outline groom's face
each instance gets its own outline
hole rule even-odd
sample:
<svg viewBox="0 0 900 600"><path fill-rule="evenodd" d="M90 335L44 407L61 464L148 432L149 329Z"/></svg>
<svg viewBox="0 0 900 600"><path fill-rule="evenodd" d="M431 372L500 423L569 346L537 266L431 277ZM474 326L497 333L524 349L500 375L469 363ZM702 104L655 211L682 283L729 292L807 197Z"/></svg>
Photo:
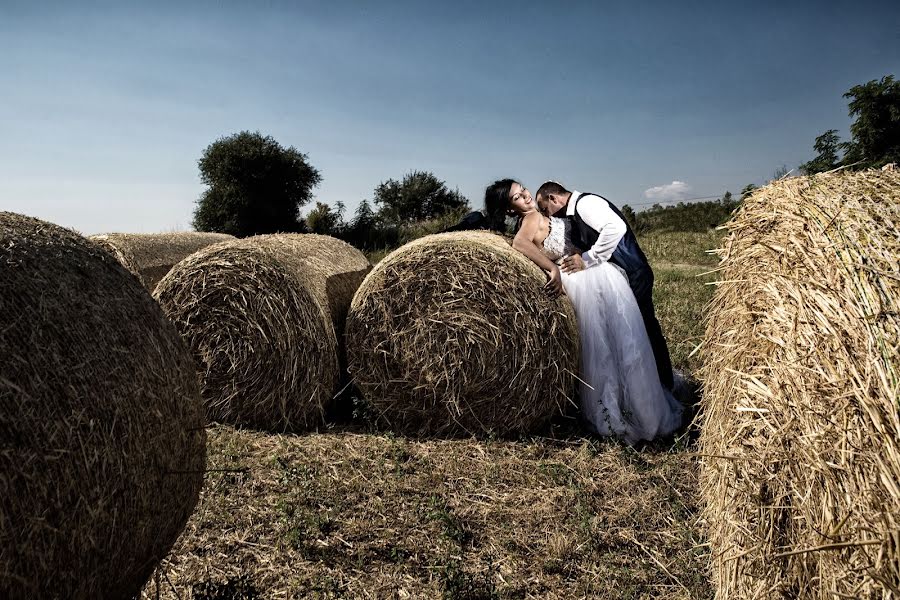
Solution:
<svg viewBox="0 0 900 600"><path fill-rule="evenodd" d="M540 210L544 215L552 216L565 208L568 200L563 196L556 194L540 194L537 199L537 203Z"/></svg>

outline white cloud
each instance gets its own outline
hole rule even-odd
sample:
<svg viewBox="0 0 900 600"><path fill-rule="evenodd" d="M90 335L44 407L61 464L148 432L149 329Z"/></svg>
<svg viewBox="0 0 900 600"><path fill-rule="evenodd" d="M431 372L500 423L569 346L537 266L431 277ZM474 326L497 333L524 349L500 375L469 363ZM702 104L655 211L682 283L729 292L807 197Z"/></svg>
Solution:
<svg viewBox="0 0 900 600"><path fill-rule="evenodd" d="M647 199L655 201L661 204L672 203L680 201L686 198L691 190L691 186L685 182L676 180L668 184L652 187L644 191L644 195Z"/></svg>

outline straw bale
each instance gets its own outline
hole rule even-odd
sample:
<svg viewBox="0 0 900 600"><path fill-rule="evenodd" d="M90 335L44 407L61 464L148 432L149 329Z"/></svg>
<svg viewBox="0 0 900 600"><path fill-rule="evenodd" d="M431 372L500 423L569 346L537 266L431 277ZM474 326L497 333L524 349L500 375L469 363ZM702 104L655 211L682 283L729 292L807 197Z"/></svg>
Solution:
<svg viewBox="0 0 900 600"><path fill-rule="evenodd" d="M189 255L207 246L226 240L234 239L232 235L218 233L190 232L157 233L153 234L116 233L92 235L89 239L99 244L110 253L131 272L136 275L144 286L152 293L160 280L170 271L173 266Z"/></svg>
<svg viewBox="0 0 900 600"><path fill-rule="evenodd" d="M750 196L726 227L728 234L721 252L722 279L712 304L704 344L704 389L701 453L703 457L702 487L718 598L893 598L900 594L900 360L900 172L867 171L858 173L833 173L777 181Z"/></svg>
<svg viewBox="0 0 900 600"><path fill-rule="evenodd" d="M423 434L510 434L531 431L543 424L571 398L578 364L578 333L573 311L568 299L550 300L541 289L545 281L543 273L500 236L483 232L454 232L423 237L391 253L374 268L355 294L347 325L349 369L363 395L387 424L401 431Z"/></svg>
<svg viewBox="0 0 900 600"><path fill-rule="evenodd" d="M49 223L11 213L0 213L0 494L0 598L128 598L136 594L182 530L197 501L205 467L205 429L195 369L187 347L146 290L115 259L80 235Z"/></svg>
<svg viewBox="0 0 900 600"><path fill-rule="evenodd" d="M353 293L371 267L363 254L348 244L328 236L308 234L273 234L223 242L204 249L181 261L158 285L154 295L189 344L199 366L203 400L209 420L280 431L303 429L319 424L339 382L344 322Z"/></svg>

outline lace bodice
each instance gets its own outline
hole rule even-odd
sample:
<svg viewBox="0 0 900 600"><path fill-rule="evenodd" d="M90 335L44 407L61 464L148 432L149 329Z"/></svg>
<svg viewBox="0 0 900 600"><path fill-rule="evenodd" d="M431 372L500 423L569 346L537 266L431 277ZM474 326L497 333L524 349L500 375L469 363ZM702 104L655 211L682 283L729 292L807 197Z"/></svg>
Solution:
<svg viewBox="0 0 900 600"><path fill-rule="evenodd" d="M551 260L556 261L567 255L578 253L578 249L571 243L571 230L572 224L570 220L565 218L550 217L550 230L542 245L542 252Z"/></svg>

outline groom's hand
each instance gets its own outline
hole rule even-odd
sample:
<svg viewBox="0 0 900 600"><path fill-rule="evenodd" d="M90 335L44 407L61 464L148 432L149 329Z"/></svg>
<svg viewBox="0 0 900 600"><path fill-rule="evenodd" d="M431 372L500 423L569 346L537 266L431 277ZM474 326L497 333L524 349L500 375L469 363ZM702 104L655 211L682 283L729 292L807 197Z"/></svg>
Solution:
<svg viewBox="0 0 900 600"><path fill-rule="evenodd" d="M586 267L581 255L577 253L566 257L562 260L561 268L563 272L572 273L584 270Z"/></svg>

